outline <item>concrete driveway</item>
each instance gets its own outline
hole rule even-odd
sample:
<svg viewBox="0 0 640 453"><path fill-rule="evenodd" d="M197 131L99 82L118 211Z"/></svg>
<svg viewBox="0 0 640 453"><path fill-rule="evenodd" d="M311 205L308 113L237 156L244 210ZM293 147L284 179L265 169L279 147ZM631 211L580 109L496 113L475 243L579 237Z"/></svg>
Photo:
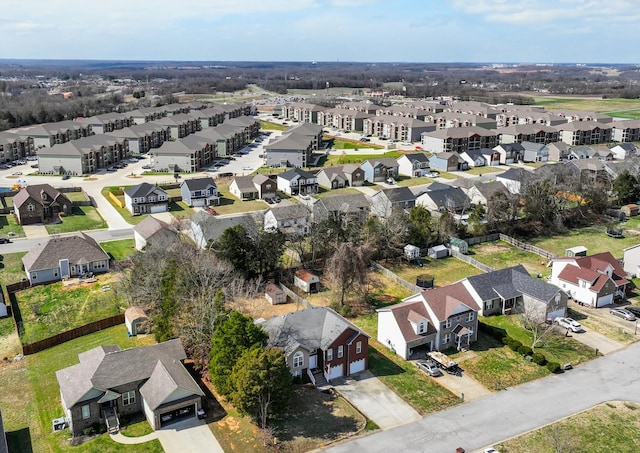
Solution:
<svg viewBox="0 0 640 453"><path fill-rule="evenodd" d="M474 357L475 353L473 351L469 351L462 357L457 359L463 371L461 375L454 375L443 372L444 375L434 378L436 382L457 396L461 398L466 402L474 400L490 394L492 393L490 391L464 372L464 360Z"/></svg>
<svg viewBox="0 0 640 453"><path fill-rule="evenodd" d="M420 414L400 398L369 371L366 371L347 379L337 379L332 382L336 391L374 422L383 430L391 428L415 421L421 418Z"/></svg>
<svg viewBox="0 0 640 453"><path fill-rule="evenodd" d="M166 428L161 429L156 432L164 450L167 453L184 453L188 452L211 453L224 453L224 451L213 434L209 427L203 420L192 419L186 421L177 423Z"/></svg>
<svg viewBox="0 0 640 453"><path fill-rule="evenodd" d="M623 348L624 345L597 332L588 329L587 331L578 333L569 333L568 335L574 339L594 349L595 352L596 348L600 354L606 355Z"/></svg>

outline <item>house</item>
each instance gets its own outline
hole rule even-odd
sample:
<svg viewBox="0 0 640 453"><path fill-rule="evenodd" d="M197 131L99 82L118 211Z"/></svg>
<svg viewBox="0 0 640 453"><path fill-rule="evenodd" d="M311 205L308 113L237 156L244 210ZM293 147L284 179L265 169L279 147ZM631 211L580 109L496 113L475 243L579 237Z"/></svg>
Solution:
<svg viewBox="0 0 640 453"><path fill-rule="evenodd" d="M263 174L257 174L259 175L249 176L235 177L229 186L230 193L243 201L272 198L276 196L277 183Z"/></svg>
<svg viewBox="0 0 640 453"><path fill-rule="evenodd" d="M125 323L129 336L135 336L139 334L149 334L149 318L145 311L140 307L131 306L125 310Z"/></svg>
<svg viewBox="0 0 640 453"><path fill-rule="evenodd" d="M394 212L398 210L409 210L416 205L416 195L407 187L395 187L393 188L380 190L371 197L371 212L381 218L388 218Z"/></svg>
<svg viewBox="0 0 640 453"><path fill-rule="evenodd" d="M203 178L184 179L180 185L182 200L184 202L191 207L204 207L214 205L219 205L220 201L217 186L212 177L201 177Z"/></svg>
<svg viewBox="0 0 640 453"><path fill-rule="evenodd" d="M451 172L449 171L467 170L469 165L466 161L462 159L458 153L454 152L439 152L441 153L432 154L429 158L429 164L432 170Z"/></svg>
<svg viewBox="0 0 640 453"><path fill-rule="evenodd" d="M287 301L287 297L285 293L281 287L277 283L270 282L266 285L265 292L265 297L270 304L274 305L281 304L285 304Z"/></svg>
<svg viewBox="0 0 640 453"><path fill-rule="evenodd" d="M584 159L571 159L564 164L568 170L584 182L592 183L602 178L603 179L607 177L607 170L603 161L602 161L597 158L586 158Z"/></svg>
<svg viewBox="0 0 640 453"><path fill-rule="evenodd" d="M459 157L467 163L468 167L479 167L486 166L486 161L483 155L480 150L467 150L460 153Z"/></svg>
<svg viewBox="0 0 640 453"><path fill-rule="evenodd" d="M554 259L552 263L552 272L550 282L561 288L577 302L595 308L599 308L613 303L615 299L625 296L627 286L629 282L626 278L626 272L622 265L616 260L610 252L605 252L594 255L566 257Z"/></svg>
<svg viewBox="0 0 640 453"><path fill-rule="evenodd" d="M299 204L292 204L284 206L277 206L270 209L264 214L264 230L279 230L287 235L296 236L305 236L309 234L311 230L311 215L306 206Z"/></svg>
<svg viewBox="0 0 640 453"><path fill-rule="evenodd" d="M516 163L524 159L524 147L519 143L512 143L508 144L500 144L493 148L496 151L500 154L500 164L511 164Z"/></svg>
<svg viewBox="0 0 640 453"><path fill-rule="evenodd" d="M526 181L529 176L530 176L528 171L521 168L510 168L509 170L496 176L496 181L500 182L507 188L510 193L515 194L519 194L523 185Z"/></svg>
<svg viewBox="0 0 640 453"><path fill-rule="evenodd" d="M467 197L470 199L470 203L474 205L482 204L482 205L486 206L490 199L498 193L508 195L509 193L505 185L497 181L493 181L489 182L476 184L466 190Z"/></svg>
<svg viewBox="0 0 640 453"><path fill-rule="evenodd" d="M316 176L299 168L296 168L277 175L277 189L289 195L308 194L314 194L318 192L318 180Z"/></svg>
<svg viewBox="0 0 640 453"><path fill-rule="evenodd" d="M616 159L624 160L637 155L637 146L633 143L620 143L610 148L612 155Z"/></svg>
<svg viewBox="0 0 640 453"><path fill-rule="evenodd" d="M319 387L336 378L350 376L368 369L368 335L331 309L324 307L313 307L279 316L275 316L261 323L262 328L269 334L269 345L283 350L288 365L293 376L310 379L313 384Z"/></svg>
<svg viewBox="0 0 640 453"><path fill-rule="evenodd" d="M372 183L385 181L390 178L397 178L398 174L398 162L392 158L376 158L367 160L360 165L360 166L364 172L364 180Z"/></svg>
<svg viewBox="0 0 640 453"><path fill-rule="evenodd" d="M122 350L117 346L100 346L78 355L79 363L57 371L56 375L60 389L61 402L73 437L81 436L84 429L95 424L106 425L109 431L118 431L120 417L130 417L136 414L144 414L153 430L157 430L179 421L194 418L202 407L203 392L183 365L186 356L181 340L177 339L153 345Z"/></svg>
<svg viewBox="0 0 640 453"><path fill-rule="evenodd" d="M465 278L461 282L473 297L479 308L479 314L483 316L489 316L497 314L510 314L526 311L540 322L566 316L567 306L567 294L555 286L530 276L526 269L521 264L513 267L498 270Z"/></svg>
<svg viewBox="0 0 640 453"><path fill-rule="evenodd" d="M449 286L425 290L404 299L398 304L377 310L378 318L377 340L381 343L406 360L424 357L426 352L454 347L460 348L467 347L477 339L478 323L478 306L472 295L460 281Z"/></svg>
<svg viewBox="0 0 640 453"><path fill-rule="evenodd" d="M547 144L548 154L549 152L548 159L549 161L560 162L568 159L571 151L571 147L563 142L554 142Z"/></svg>
<svg viewBox="0 0 640 453"><path fill-rule="evenodd" d="M190 226L187 230L187 234L192 238L197 245L204 249L210 248L211 244L217 241L227 229L240 225L247 229L255 229L256 220L251 214L240 214L235 216L223 217L212 215L204 211L199 211L192 215L190 221Z"/></svg>
<svg viewBox="0 0 640 453"><path fill-rule="evenodd" d="M640 244L637 244L624 249L623 254L623 269L630 278L637 278L640 274Z"/></svg>
<svg viewBox="0 0 640 453"><path fill-rule="evenodd" d="M159 187L145 182L129 188L124 191L125 207L134 215L159 213L168 211L168 193Z"/></svg>
<svg viewBox="0 0 640 453"><path fill-rule="evenodd" d="M73 211L73 204L66 195L48 184L34 184L21 188L13 198L14 210L17 220L20 225L29 225L39 223L44 223L52 221L57 222L59 214L68 215L72 215Z"/></svg>
<svg viewBox="0 0 640 453"><path fill-rule="evenodd" d="M316 174L318 185L330 189L336 189L346 187L356 187L364 184L364 170L359 165L351 164L341 166L325 167Z"/></svg>
<svg viewBox="0 0 640 453"><path fill-rule="evenodd" d="M22 260L27 277L31 284L36 284L61 280L65 278L75 277L90 273L100 273L109 271L109 256L95 240L81 231L71 235L50 237L50 238L33 246L27 254L23 256Z"/></svg>
<svg viewBox="0 0 640 453"><path fill-rule="evenodd" d="M437 190L428 190L419 195L416 200L416 204L424 207L430 211L435 212L448 212L454 214L460 214L465 210L470 208L471 204L469 198L460 187L449 186L445 189Z"/></svg>
<svg viewBox="0 0 640 453"><path fill-rule="evenodd" d="M305 292L308 293L317 293L319 290L319 277L307 270L303 269L299 269L295 271L294 280L294 284Z"/></svg>
<svg viewBox="0 0 640 453"><path fill-rule="evenodd" d="M148 245L152 244L155 246L164 247L178 240L180 234L171 225L151 215L149 215L142 221L134 226L134 240L136 250L141 251Z"/></svg>
<svg viewBox="0 0 640 453"><path fill-rule="evenodd" d="M320 222L329 218L346 222L363 222L369 216L371 205L365 196L361 193L356 194L336 195L323 197L315 200L312 206L312 217L315 222Z"/></svg>
<svg viewBox="0 0 640 453"><path fill-rule="evenodd" d="M522 142L521 144L524 149L524 155L522 160L525 162L547 162L549 159L549 153L548 149L545 144L529 142Z"/></svg>
<svg viewBox="0 0 640 453"><path fill-rule="evenodd" d="M397 159L398 165L398 174L401 175L411 177L423 177L430 174L429 161L425 153L414 153L412 154L405 154Z"/></svg>

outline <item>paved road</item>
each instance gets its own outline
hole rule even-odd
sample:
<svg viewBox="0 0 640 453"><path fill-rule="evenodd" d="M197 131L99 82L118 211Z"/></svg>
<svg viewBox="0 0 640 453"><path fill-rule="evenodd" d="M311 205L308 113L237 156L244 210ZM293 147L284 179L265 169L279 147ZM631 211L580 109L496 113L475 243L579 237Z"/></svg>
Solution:
<svg viewBox="0 0 640 453"><path fill-rule="evenodd" d="M109 241L134 238L133 228L129 228L116 230L97 230L85 231L86 234L94 238L98 242L105 242ZM28 251L36 245L44 240L43 238L14 238L10 244L0 244L0 252L5 254L9 253L24 252ZM59 235L60 236L70 235L76 233L67 233Z"/></svg>
<svg viewBox="0 0 640 453"><path fill-rule="evenodd" d="M616 400L628 400L640 402L640 394L636 391L640 378L640 342L560 375L554 375L484 397L423 418L419 421L386 431L379 432L324 450L331 453L380 452L453 452L458 446L473 451L540 427L607 401Z"/></svg>

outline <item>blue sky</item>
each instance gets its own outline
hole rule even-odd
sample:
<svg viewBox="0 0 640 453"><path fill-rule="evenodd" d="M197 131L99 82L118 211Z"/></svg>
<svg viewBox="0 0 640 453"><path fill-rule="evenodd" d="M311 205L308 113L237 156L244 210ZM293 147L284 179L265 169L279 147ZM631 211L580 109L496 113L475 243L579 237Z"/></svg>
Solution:
<svg viewBox="0 0 640 453"><path fill-rule="evenodd" d="M528 62L551 63L567 62L640 63L640 49L637 31L640 18L637 0L183 0L2 0L3 12L0 22L0 57L6 58L188 60L207 61L235 60L270 61L464 62Z"/></svg>

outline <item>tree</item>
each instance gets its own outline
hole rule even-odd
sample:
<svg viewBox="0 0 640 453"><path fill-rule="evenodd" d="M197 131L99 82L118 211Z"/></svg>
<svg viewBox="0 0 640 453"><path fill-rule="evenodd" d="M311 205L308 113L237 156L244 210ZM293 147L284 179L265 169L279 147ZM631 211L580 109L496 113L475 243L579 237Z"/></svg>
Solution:
<svg viewBox="0 0 640 453"><path fill-rule="evenodd" d="M338 246L334 253L329 259L326 264L326 274L328 278L335 287L338 294L340 306L344 306L344 302L347 292L355 287L361 287L366 284L368 277L368 269L370 262L372 250L368 243L356 245L350 242L344 242Z"/></svg>
<svg viewBox="0 0 640 453"><path fill-rule="evenodd" d="M266 429L268 420L272 417L283 414L287 411L292 393L292 377L283 352L277 349L269 347L264 349L258 346L254 346L240 357L233 368L231 375L233 390L231 394L231 399L236 408L242 413L253 417L259 424L262 429Z"/></svg>
<svg viewBox="0 0 640 453"><path fill-rule="evenodd" d="M471 211L468 218L469 228L469 233L474 236L481 236L487 233L486 214L484 205L478 203Z"/></svg>
<svg viewBox="0 0 640 453"><path fill-rule="evenodd" d="M409 222L407 234L407 239L409 243L423 248L427 248L433 243L435 234L434 233L432 222L432 216L429 210L423 206L419 205L410 209L408 220Z"/></svg>
<svg viewBox="0 0 640 453"><path fill-rule="evenodd" d="M222 395L228 396L234 390L230 379L233 368L240 357L247 351L256 345L263 346L268 338L268 334L260 327L254 324L252 319L236 311L231 311L227 319L216 329L212 339L212 346L209 367L211 381Z"/></svg>
<svg viewBox="0 0 640 453"><path fill-rule="evenodd" d="M640 182L637 177L631 174L628 170L624 170L614 181L612 190L617 196L619 203L626 204L630 202L634 202L640 199Z"/></svg>
<svg viewBox="0 0 640 453"><path fill-rule="evenodd" d="M546 308L544 305L535 303L525 304L524 302L520 302L517 308L519 312L518 315L520 326L532 334L532 340L531 349L534 350L537 345L547 336L553 332L553 325L546 322Z"/></svg>

